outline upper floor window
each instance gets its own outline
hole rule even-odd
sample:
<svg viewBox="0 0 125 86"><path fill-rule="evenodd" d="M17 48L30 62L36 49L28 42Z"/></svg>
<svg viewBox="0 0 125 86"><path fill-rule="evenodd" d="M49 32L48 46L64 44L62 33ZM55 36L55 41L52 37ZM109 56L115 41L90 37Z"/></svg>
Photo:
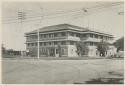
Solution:
<svg viewBox="0 0 125 86"><path fill-rule="evenodd" d="M74 36L74 33L73 32L69 32L70 36Z"/></svg>
<svg viewBox="0 0 125 86"><path fill-rule="evenodd" d="M57 33L54 33L54 37L57 37Z"/></svg>
<svg viewBox="0 0 125 86"><path fill-rule="evenodd" d="M56 42L55 40L54 45L57 45L57 41Z"/></svg>
<svg viewBox="0 0 125 86"><path fill-rule="evenodd" d="M66 34L67 33L63 32L62 31L61 36L66 36Z"/></svg>
<svg viewBox="0 0 125 86"><path fill-rule="evenodd" d="M61 44L64 45L67 43L64 41L62 41Z"/></svg>
<svg viewBox="0 0 125 86"><path fill-rule="evenodd" d="M29 47L30 45L28 42L27 46Z"/></svg>
<svg viewBox="0 0 125 86"><path fill-rule="evenodd" d="M41 33L40 38L43 38L43 34L42 35Z"/></svg>
<svg viewBox="0 0 125 86"><path fill-rule="evenodd" d="M93 34L89 34L91 35L89 36L93 38Z"/></svg>
<svg viewBox="0 0 125 86"><path fill-rule="evenodd" d="M98 35L96 33L95 38L98 38Z"/></svg>
<svg viewBox="0 0 125 86"><path fill-rule="evenodd" d="M42 43L40 43L40 46L42 46Z"/></svg>
<svg viewBox="0 0 125 86"><path fill-rule="evenodd" d="M44 35L43 35L45 39L47 36L45 33Z"/></svg>
<svg viewBox="0 0 125 86"><path fill-rule="evenodd" d="M93 46L93 42L90 42L90 45Z"/></svg>
<svg viewBox="0 0 125 86"><path fill-rule="evenodd" d="M46 42L42 43L45 45L43 46L46 46Z"/></svg>
<svg viewBox="0 0 125 86"><path fill-rule="evenodd" d="M71 40L70 45L74 45L74 42L72 41Z"/></svg>
<svg viewBox="0 0 125 86"><path fill-rule="evenodd" d="M80 33L79 35L77 32L76 37L80 37Z"/></svg>
<svg viewBox="0 0 125 86"><path fill-rule="evenodd" d="M83 33L82 37L86 37L88 35L84 34Z"/></svg>
<svg viewBox="0 0 125 86"><path fill-rule="evenodd" d="M52 34L49 34L49 38L53 37L52 36Z"/></svg>
<svg viewBox="0 0 125 86"><path fill-rule="evenodd" d="M37 43L35 43L35 46L37 46Z"/></svg>
<svg viewBox="0 0 125 86"><path fill-rule="evenodd" d="M37 35L32 35L31 38L33 39L37 39Z"/></svg>
<svg viewBox="0 0 125 86"><path fill-rule="evenodd" d="M103 39L103 36L99 37L102 39Z"/></svg>
<svg viewBox="0 0 125 86"><path fill-rule="evenodd" d="M52 45L51 41L50 43L49 41L49 45Z"/></svg>

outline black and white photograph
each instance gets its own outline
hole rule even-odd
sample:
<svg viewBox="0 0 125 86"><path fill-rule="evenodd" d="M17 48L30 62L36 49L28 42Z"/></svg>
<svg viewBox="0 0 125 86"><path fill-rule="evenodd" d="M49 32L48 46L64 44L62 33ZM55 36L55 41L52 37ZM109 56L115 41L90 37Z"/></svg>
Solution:
<svg viewBox="0 0 125 86"><path fill-rule="evenodd" d="M1 31L2 35L1 52L2 53L1 58L2 58L1 63L1 70L2 84L8 84L6 85L13 84L74 84L72 85L81 84L119 84L124 85L124 0L106 1L102 0L90 1L75 1L19 1L21 2L13 1L9 2L9 1L2 2L1 7L1 26L2 30Z"/></svg>

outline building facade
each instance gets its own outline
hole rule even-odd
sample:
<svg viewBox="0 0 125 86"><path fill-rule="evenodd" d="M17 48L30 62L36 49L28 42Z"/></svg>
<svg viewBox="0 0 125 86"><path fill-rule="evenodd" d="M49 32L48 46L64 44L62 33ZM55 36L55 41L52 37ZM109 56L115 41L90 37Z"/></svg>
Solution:
<svg viewBox="0 0 125 86"><path fill-rule="evenodd" d="M87 55L90 56L97 56L98 54L97 47L96 47L98 42L99 43L102 39L109 43L113 40L113 36L109 34L104 33L96 31L89 30L89 29L73 25L67 24L61 24L57 25L49 26L39 29L39 50L41 58L42 56L59 57L59 48L60 46L61 57L78 57L76 45L77 42L81 41L88 45L88 48L89 50ZM34 30L34 31L27 33L25 33L26 41L26 48L32 56L37 56L38 45L38 34L37 30ZM108 56L115 53L115 47L114 49L112 45L113 52L112 50L108 50L111 52L106 54Z"/></svg>

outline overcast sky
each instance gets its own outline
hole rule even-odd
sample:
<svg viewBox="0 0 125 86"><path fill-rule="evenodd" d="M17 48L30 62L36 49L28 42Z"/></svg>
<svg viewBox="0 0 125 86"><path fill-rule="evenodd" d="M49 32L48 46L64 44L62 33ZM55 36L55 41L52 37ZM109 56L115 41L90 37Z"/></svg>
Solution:
<svg viewBox="0 0 125 86"><path fill-rule="evenodd" d="M124 19L122 14L120 15L117 13L122 12L123 12L123 4L118 4L116 3L110 7L107 6L111 6L109 5L115 2L112 2L69 2L50 2L46 3L40 2L42 3L34 2L28 2L20 3L15 2L7 3L7 2L2 4L2 19L3 23L2 30L2 41L5 47L9 49L22 50L26 50L24 33L27 32L34 30L40 27L48 26L57 24L66 23L67 23L84 27L88 27L88 25L90 29L102 31L114 35L115 39L115 40L123 36L124 32ZM25 22L21 23L16 23L20 21L17 19L18 15L17 16L18 11L22 11L26 13L26 17ZM38 25L39 20L40 22L40 17L38 17L42 14L45 15L40 25ZM88 10L86 11L89 13L85 13L80 9L84 8ZM61 14L54 14L56 13L60 13L61 11ZM68 12L72 10L74 11L72 12ZM43 8L43 10L39 9L42 8ZM50 16L45 16L48 15ZM33 17L35 18L30 18Z"/></svg>

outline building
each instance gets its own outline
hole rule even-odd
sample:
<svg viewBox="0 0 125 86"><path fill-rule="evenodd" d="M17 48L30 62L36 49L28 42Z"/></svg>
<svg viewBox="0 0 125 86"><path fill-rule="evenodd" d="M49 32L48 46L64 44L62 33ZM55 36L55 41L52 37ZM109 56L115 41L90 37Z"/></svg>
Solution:
<svg viewBox="0 0 125 86"><path fill-rule="evenodd" d="M39 50L41 58L43 56L59 57L59 46L61 51L61 56L64 57L77 57L78 55L76 51L77 51L76 44L76 42L81 41L88 45L89 50L87 55L90 56L96 56L98 55L96 47L97 43L101 41L102 39L110 43L113 39L113 36L109 34L91 30L90 29L77 26L68 24L58 24L60 25L56 25L44 27L39 29L39 46L40 44ZM38 48L37 43L38 37L37 39L38 33L37 35L37 30L34 30L34 31L27 33L25 33L26 39L26 48L32 56L37 56L37 52ZM108 56L115 53L115 47L113 53L109 52L111 53L106 52ZM111 49L113 49L112 47ZM109 51L111 51L110 49Z"/></svg>

